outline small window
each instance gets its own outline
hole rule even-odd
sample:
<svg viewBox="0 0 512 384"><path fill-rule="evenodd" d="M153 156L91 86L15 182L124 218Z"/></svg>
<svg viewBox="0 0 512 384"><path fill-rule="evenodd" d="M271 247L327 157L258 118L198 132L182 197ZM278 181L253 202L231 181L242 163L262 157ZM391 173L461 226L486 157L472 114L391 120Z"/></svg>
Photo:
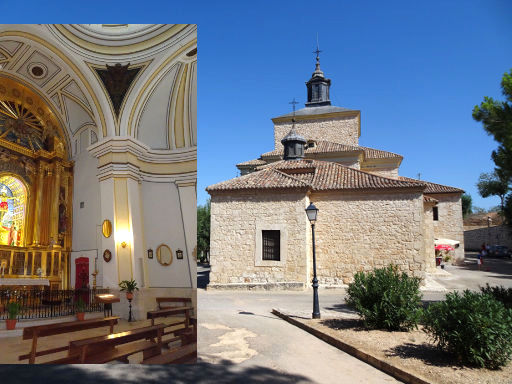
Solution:
<svg viewBox="0 0 512 384"><path fill-rule="evenodd" d="M438 207L433 207L433 219L434 221L438 221L439 219Z"/></svg>
<svg viewBox="0 0 512 384"><path fill-rule="evenodd" d="M263 260L280 261L280 230L262 230L262 242L263 246L262 248L263 252L262 256Z"/></svg>

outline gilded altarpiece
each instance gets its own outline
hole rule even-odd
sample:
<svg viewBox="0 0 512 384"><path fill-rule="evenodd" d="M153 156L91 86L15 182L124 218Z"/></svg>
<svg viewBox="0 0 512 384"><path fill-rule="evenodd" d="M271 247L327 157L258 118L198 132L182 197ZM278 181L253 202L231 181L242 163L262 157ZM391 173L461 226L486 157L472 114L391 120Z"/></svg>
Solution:
<svg viewBox="0 0 512 384"><path fill-rule="evenodd" d="M69 287L70 271L69 263L71 246L73 163L68 161L62 131L49 110L39 98L27 88L8 79L0 79L0 278L4 282L31 279L42 281L51 288L64 289Z"/></svg>

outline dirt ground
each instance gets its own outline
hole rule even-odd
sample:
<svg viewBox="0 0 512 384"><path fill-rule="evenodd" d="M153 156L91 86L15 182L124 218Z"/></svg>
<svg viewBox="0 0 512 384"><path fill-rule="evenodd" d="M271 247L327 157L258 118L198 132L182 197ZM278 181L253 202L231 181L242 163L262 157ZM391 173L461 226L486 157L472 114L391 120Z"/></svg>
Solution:
<svg viewBox="0 0 512 384"><path fill-rule="evenodd" d="M295 318L310 326L357 348L362 351L384 360L391 364L415 375L428 382L439 384L451 383L456 384L512 384L512 363L501 370L493 370L463 367L454 364L451 356L437 349L426 334L420 329L409 332L393 332L373 330L369 331L364 328L361 321L352 319L328 319L312 320Z"/></svg>

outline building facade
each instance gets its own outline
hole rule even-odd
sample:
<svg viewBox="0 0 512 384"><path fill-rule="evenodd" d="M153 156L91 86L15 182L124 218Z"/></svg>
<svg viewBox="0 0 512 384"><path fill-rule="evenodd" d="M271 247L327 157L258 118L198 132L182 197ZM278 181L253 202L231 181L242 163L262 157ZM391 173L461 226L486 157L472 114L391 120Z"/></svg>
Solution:
<svg viewBox="0 0 512 384"><path fill-rule="evenodd" d="M316 228L316 248L318 280L322 286L342 286L352 281L355 272L393 264L412 275L424 277L426 273L435 271L434 238L448 238L460 241L461 245L456 251L456 260L464 260L461 198L462 190L455 188L399 176L399 168L403 158L398 154L358 145L361 132L361 111L332 106L329 99L330 80L325 78L317 56L316 68L307 84L308 99L305 108L272 119L274 126L274 150L262 154L260 158L236 164L242 176L207 187L207 191L211 196L210 288L270 288L303 289L312 279L312 247L311 228L304 209L313 201L319 212Z"/></svg>

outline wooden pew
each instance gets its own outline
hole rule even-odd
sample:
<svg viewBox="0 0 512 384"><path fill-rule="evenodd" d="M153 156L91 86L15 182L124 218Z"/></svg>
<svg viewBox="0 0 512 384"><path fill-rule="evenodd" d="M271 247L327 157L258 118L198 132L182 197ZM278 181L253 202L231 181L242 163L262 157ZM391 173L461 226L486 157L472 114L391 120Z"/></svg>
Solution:
<svg viewBox="0 0 512 384"><path fill-rule="evenodd" d="M197 343L193 343L183 346L174 348L169 351L143 360L141 364L176 364L195 363L197 360Z"/></svg>
<svg viewBox="0 0 512 384"><path fill-rule="evenodd" d="M188 306L192 307L192 299L187 297L188 298L176 297L157 297L156 300L159 309L169 308L171 306L162 306L162 303L178 303L182 304L179 306Z"/></svg>
<svg viewBox="0 0 512 384"><path fill-rule="evenodd" d="M161 324L152 326L140 328L114 334L94 337L69 342L69 355L68 360L74 360L81 364L101 364L116 360L128 361L128 356L132 355L139 352L143 352L143 358L146 359L161 354L163 329L165 328L165 324ZM61 364L66 358L50 362L47 364ZM148 339L156 339L156 342L147 340Z"/></svg>
<svg viewBox="0 0 512 384"><path fill-rule="evenodd" d="M110 317L106 318L92 319L81 321L75 321L27 327L23 329L23 334L22 339L25 340L32 339L32 345L31 350L28 354L20 355L17 359L22 360L29 359L29 364L34 364L36 356L41 356L64 351L69 349L68 345L56 348L49 349L41 351L37 351L38 338L63 334L85 330L104 327L109 327L109 333L112 334L114 325L118 324L119 317Z"/></svg>
<svg viewBox="0 0 512 384"><path fill-rule="evenodd" d="M181 335L189 331L190 319L190 311L193 311L193 307L187 306L182 306L178 307L167 307L165 308L147 312L147 319L151 319L151 325L155 325L155 319L162 318L170 316L184 314L186 319L173 322L169 324L165 324L165 327L168 328L183 324L184 327L176 330L172 330L164 331L163 335L165 336L170 334L174 334L172 338L164 340L163 343L166 345L174 341L181 340L184 345L184 340Z"/></svg>

